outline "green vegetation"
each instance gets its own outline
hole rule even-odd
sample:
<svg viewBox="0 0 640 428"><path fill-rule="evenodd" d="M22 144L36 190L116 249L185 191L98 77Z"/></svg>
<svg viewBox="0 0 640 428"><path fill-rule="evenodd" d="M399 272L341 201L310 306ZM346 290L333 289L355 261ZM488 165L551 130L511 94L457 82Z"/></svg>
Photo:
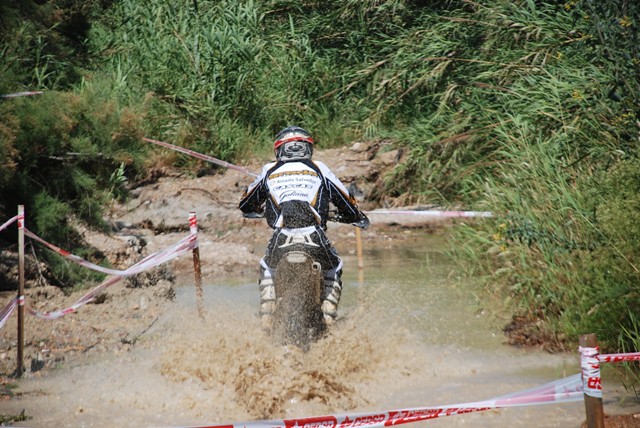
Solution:
<svg viewBox="0 0 640 428"><path fill-rule="evenodd" d="M15 422L23 422L32 419L32 417L26 414L25 408L17 414L13 415L0 413L0 426L6 426ZM4 400L15 395L15 391L18 387L18 384L5 379L0 382L0 396Z"/></svg>
<svg viewBox="0 0 640 428"><path fill-rule="evenodd" d="M16 422L23 422L32 419L32 417L27 415L26 416L25 409L21 410L19 414L15 415L10 415L0 414L0 424L4 425Z"/></svg>
<svg viewBox="0 0 640 428"><path fill-rule="evenodd" d="M125 182L142 178L161 161L190 169L194 161L183 157L163 159L139 140L144 134L231 161L269 150L274 131L292 122L314 131L323 147L345 144L359 138L384 139L409 148L409 159L386 178L386 192L413 201L495 212L492 219L455 228L453 252L468 271L483 280L483 291L502 297L516 315L532 322L543 320L547 335L572 342L583 332L596 332L605 351L639 349L640 261L639 191L640 79L640 5L633 1L553 0L484 1L330 0L212 1L55 0L23 8L0 4L0 74L0 93L46 89L45 96L0 101L0 203L7 218L18 202L26 204L35 231L61 245L77 240L69 218L99 226L109 197L126 197Z"/></svg>

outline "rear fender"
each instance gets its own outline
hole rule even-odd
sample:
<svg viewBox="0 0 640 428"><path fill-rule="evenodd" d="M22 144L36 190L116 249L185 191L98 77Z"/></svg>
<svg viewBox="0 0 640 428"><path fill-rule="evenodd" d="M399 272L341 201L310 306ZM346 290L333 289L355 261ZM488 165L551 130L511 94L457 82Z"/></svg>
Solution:
<svg viewBox="0 0 640 428"><path fill-rule="evenodd" d="M291 251L283 255L277 266L274 282L276 298L276 306L274 316L274 331L283 341L301 346L305 346L319 337L326 328L321 308L322 295L324 290L324 282L321 264L304 252L300 251Z"/></svg>

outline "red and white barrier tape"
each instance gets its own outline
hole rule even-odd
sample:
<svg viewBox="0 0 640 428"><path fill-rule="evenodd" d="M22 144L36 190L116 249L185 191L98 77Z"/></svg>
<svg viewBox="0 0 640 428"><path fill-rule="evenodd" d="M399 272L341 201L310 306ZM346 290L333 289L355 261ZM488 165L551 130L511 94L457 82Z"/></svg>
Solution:
<svg viewBox="0 0 640 428"><path fill-rule="evenodd" d="M464 217L491 217L494 215L490 212L468 211L449 211L427 210L373 210L364 212L369 215L374 215L378 214L385 215L411 215L431 217L457 218Z"/></svg>
<svg viewBox="0 0 640 428"><path fill-rule="evenodd" d="M189 217L190 234L197 234L198 230L197 223L197 219L195 213L196 212L190 212Z"/></svg>
<svg viewBox="0 0 640 428"><path fill-rule="evenodd" d="M0 231L4 230L6 228L14 222L19 218L19 215L17 215L12 218L8 220L1 226L0 227Z"/></svg>
<svg viewBox="0 0 640 428"><path fill-rule="evenodd" d="M191 156L206 161L231 169L250 175L254 177L258 177L258 175L246 169L210 156L202 154L198 152L178 146L169 143L144 137L142 139L147 142L162 146Z"/></svg>
<svg viewBox="0 0 640 428"><path fill-rule="evenodd" d="M24 228L25 235L41 243L53 251L66 258L80 265L96 271L110 275L125 276L129 276L144 272L150 268L166 262L189 250L192 250L198 246L197 235L191 234L181 240L173 246L149 256L140 262L125 270L119 270L107 268L97 265L45 241L27 229Z"/></svg>
<svg viewBox="0 0 640 428"><path fill-rule="evenodd" d="M183 254L196 248L198 244L196 234L190 234L173 246L149 256L134 265L125 271L114 271L120 273L109 277L102 283L90 291L69 307L61 310L46 312L38 312L34 310L30 310L31 314L39 318L53 320L75 311L80 307L90 302L102 291L108 287L120 281L123 277L128 276L148 270L159 265L167 262ZM84 260L74 255L75 259ZM85 263L96 266L88 262Z"/></svg>
<svg viewBox="0 0 640 428"><path fill-rule="evenodd" d="M598 357L599 348L585 347L580 346L579 350L581 357L582 380L583 384L584 394L598 398L602 398L602 391L600 371L600 365Z"/></svg>
<svg viewBox="0 0 640 428"><path fill-rule="evenodd" d="M490 212L466 211L448 211L426 210L374 210L365 213L369 214L396 215L413 215L433 217L451 218L472 217L491 217L494 215ZM226 167L227 168L236 170L257 178L258 175L246 169L198 152L161 141L143 137L142 140L187 154L193 157Z"/></svg>
<svg viewBox="0 0 640 428"><path fill-rule="evenodd" d="M14 297L0 312L0 329L2 329L8 319L19 304L22 305L24 304L24 295L19 297ZM23 217L23 215L19 214L10 219L0 226L0 232L6 228L18 219Z"/></svg>
<svg viewBox="0 0 640 428"><path fill-rule="evenodd" d="M0 98L13 98L27 96L39 95L43 94L43 91L24 91L26 92L21 92L6 94L0 95Z"/></svg>
<svg viewBox="0 0 640 428"><path fill-rule="evenodd" d="M0 312L0 329L2 329L6 322L13 312L17 306L19 301L18 297L14 297Z"/></svg>
<svg viewBox="0 0 640 428"><path fill-rule="evenodd" d="M32 315L42 319L47 319L51 320L59 318L69 313L74 312L80 307L90 302L101 292L108 287L120 281L123 277L144 271L164 263L180 255L197 247L197 235L190 234L175 245L165 250L152 254L134 265L130 268L124 271L118 271L122 274L108 277L105 281L90 291L69 307L61 310L46 312L38 312L34 310L29 310Z"/></svg>
<svg viewBox="0 0 640 428"><path fill-rule="evenodd" d="M370 428L387 427L409 423L418 422L442 417L507 407L511 407L580 401L583 399L581 375L577 374L560 380L553 381L537 387L485 401L443 406L383 411L372 413L363 413L347 415L332 415L285 420L281 420L246 422L221 425L200 426L192 428L335 428L366 427Z"/></svg>
<svg viewBox="0 0 640 428"><path fill-rule="evenodd" d="M86 294L75 303L69 307L61 310L45 312L39 312L32 309L29 310L30 314L38 318L50 320L54 320L68 314L76 311L77 309L93 300L98 293L110 286L120 281L124 277L118 276L110 276L102 283Z"/></svg>
<svg viewBox="0 0 640 428"><path fill-rule="evenodd" d="M19 220L19 227L24 230L25 235L39 242L60 255L78 264L99 272L112 275L99 285L86 294L74 304L66 309L43 313L30 309L30 313L37 317L45 319L56 319L75 311L81 306L93 300L97 294L109 286L115 284L124 277L138 274L171 260L198 247L195 213L191 213L190 220L191 233L174 245L161 251L152 254L125 270L117 270L102 267L87 261L60 248L47 242L24 227L24 214L18 214L0 226L0 232L14 221ZM25 301L24 295L13 299L0 313L0 329L3 327L17 305L24 305Z"/></svg>
<svg viewBox="0 0 640 428"><path fill-rule="evenodd" d="M636 361L640 361L640 352L633 353L629 353L609 354L598 355L598 360L601 362L613 362Z"/></svg>

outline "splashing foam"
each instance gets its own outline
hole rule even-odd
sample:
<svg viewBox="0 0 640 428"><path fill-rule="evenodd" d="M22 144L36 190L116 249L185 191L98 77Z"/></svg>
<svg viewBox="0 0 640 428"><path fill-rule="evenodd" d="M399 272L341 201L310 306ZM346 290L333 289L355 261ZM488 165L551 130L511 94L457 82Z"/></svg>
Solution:
<svg viewBox="0 0 640 428"><path fill-rule="evenodd" d="M402 379L410 385L410 376L420 372L423 364L407 356L415 354L415 346L408 333L389 319L385 319L378 310L366 310L367 304L359 304L330 329L327 335L312 345L309 351L304 352L294 347L285 347L272 342L269 336L260 331L258 318L243 311L221 310L216 308L215 315L209 315L205 322L195 322L184 317L175 321L175 333L170 335L160 363L160 372L168 380L178 385L196 380L207 393L202 405L224 412L227 420L242 418L257 419L274 419L342 412L374 406L392 381L395 387Z"/></svg>

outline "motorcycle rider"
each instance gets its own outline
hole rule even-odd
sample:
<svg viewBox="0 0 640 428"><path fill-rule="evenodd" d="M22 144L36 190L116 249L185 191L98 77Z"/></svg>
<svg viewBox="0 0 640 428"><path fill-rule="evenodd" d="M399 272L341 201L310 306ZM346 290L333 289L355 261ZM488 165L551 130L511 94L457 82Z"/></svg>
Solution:
<svg viewBox="0 0 640 428"><path fill-rule="evenodd" d="M265 217L268 224L274 231L260 264L261 275L259 280L260 298L260 312L263 328L270 329L275 308L275 288L273 284L274 270L284 247L292 241L290 229L304 232L305 239L319 247L323 256L321 261L325 287L322 308L326 324L332 324L335 320L342 289L342 260L325 234L329 212L330 203L338 210L333 220L364 228L369 227L369 220L359 209L355 200L334 173L322 161L312 161L314 140L307 131L297 126L290 126L281 130L276 136L274 147L276 161L264 165L260 174L242 195L239 207L246 218Z"/></svg>

